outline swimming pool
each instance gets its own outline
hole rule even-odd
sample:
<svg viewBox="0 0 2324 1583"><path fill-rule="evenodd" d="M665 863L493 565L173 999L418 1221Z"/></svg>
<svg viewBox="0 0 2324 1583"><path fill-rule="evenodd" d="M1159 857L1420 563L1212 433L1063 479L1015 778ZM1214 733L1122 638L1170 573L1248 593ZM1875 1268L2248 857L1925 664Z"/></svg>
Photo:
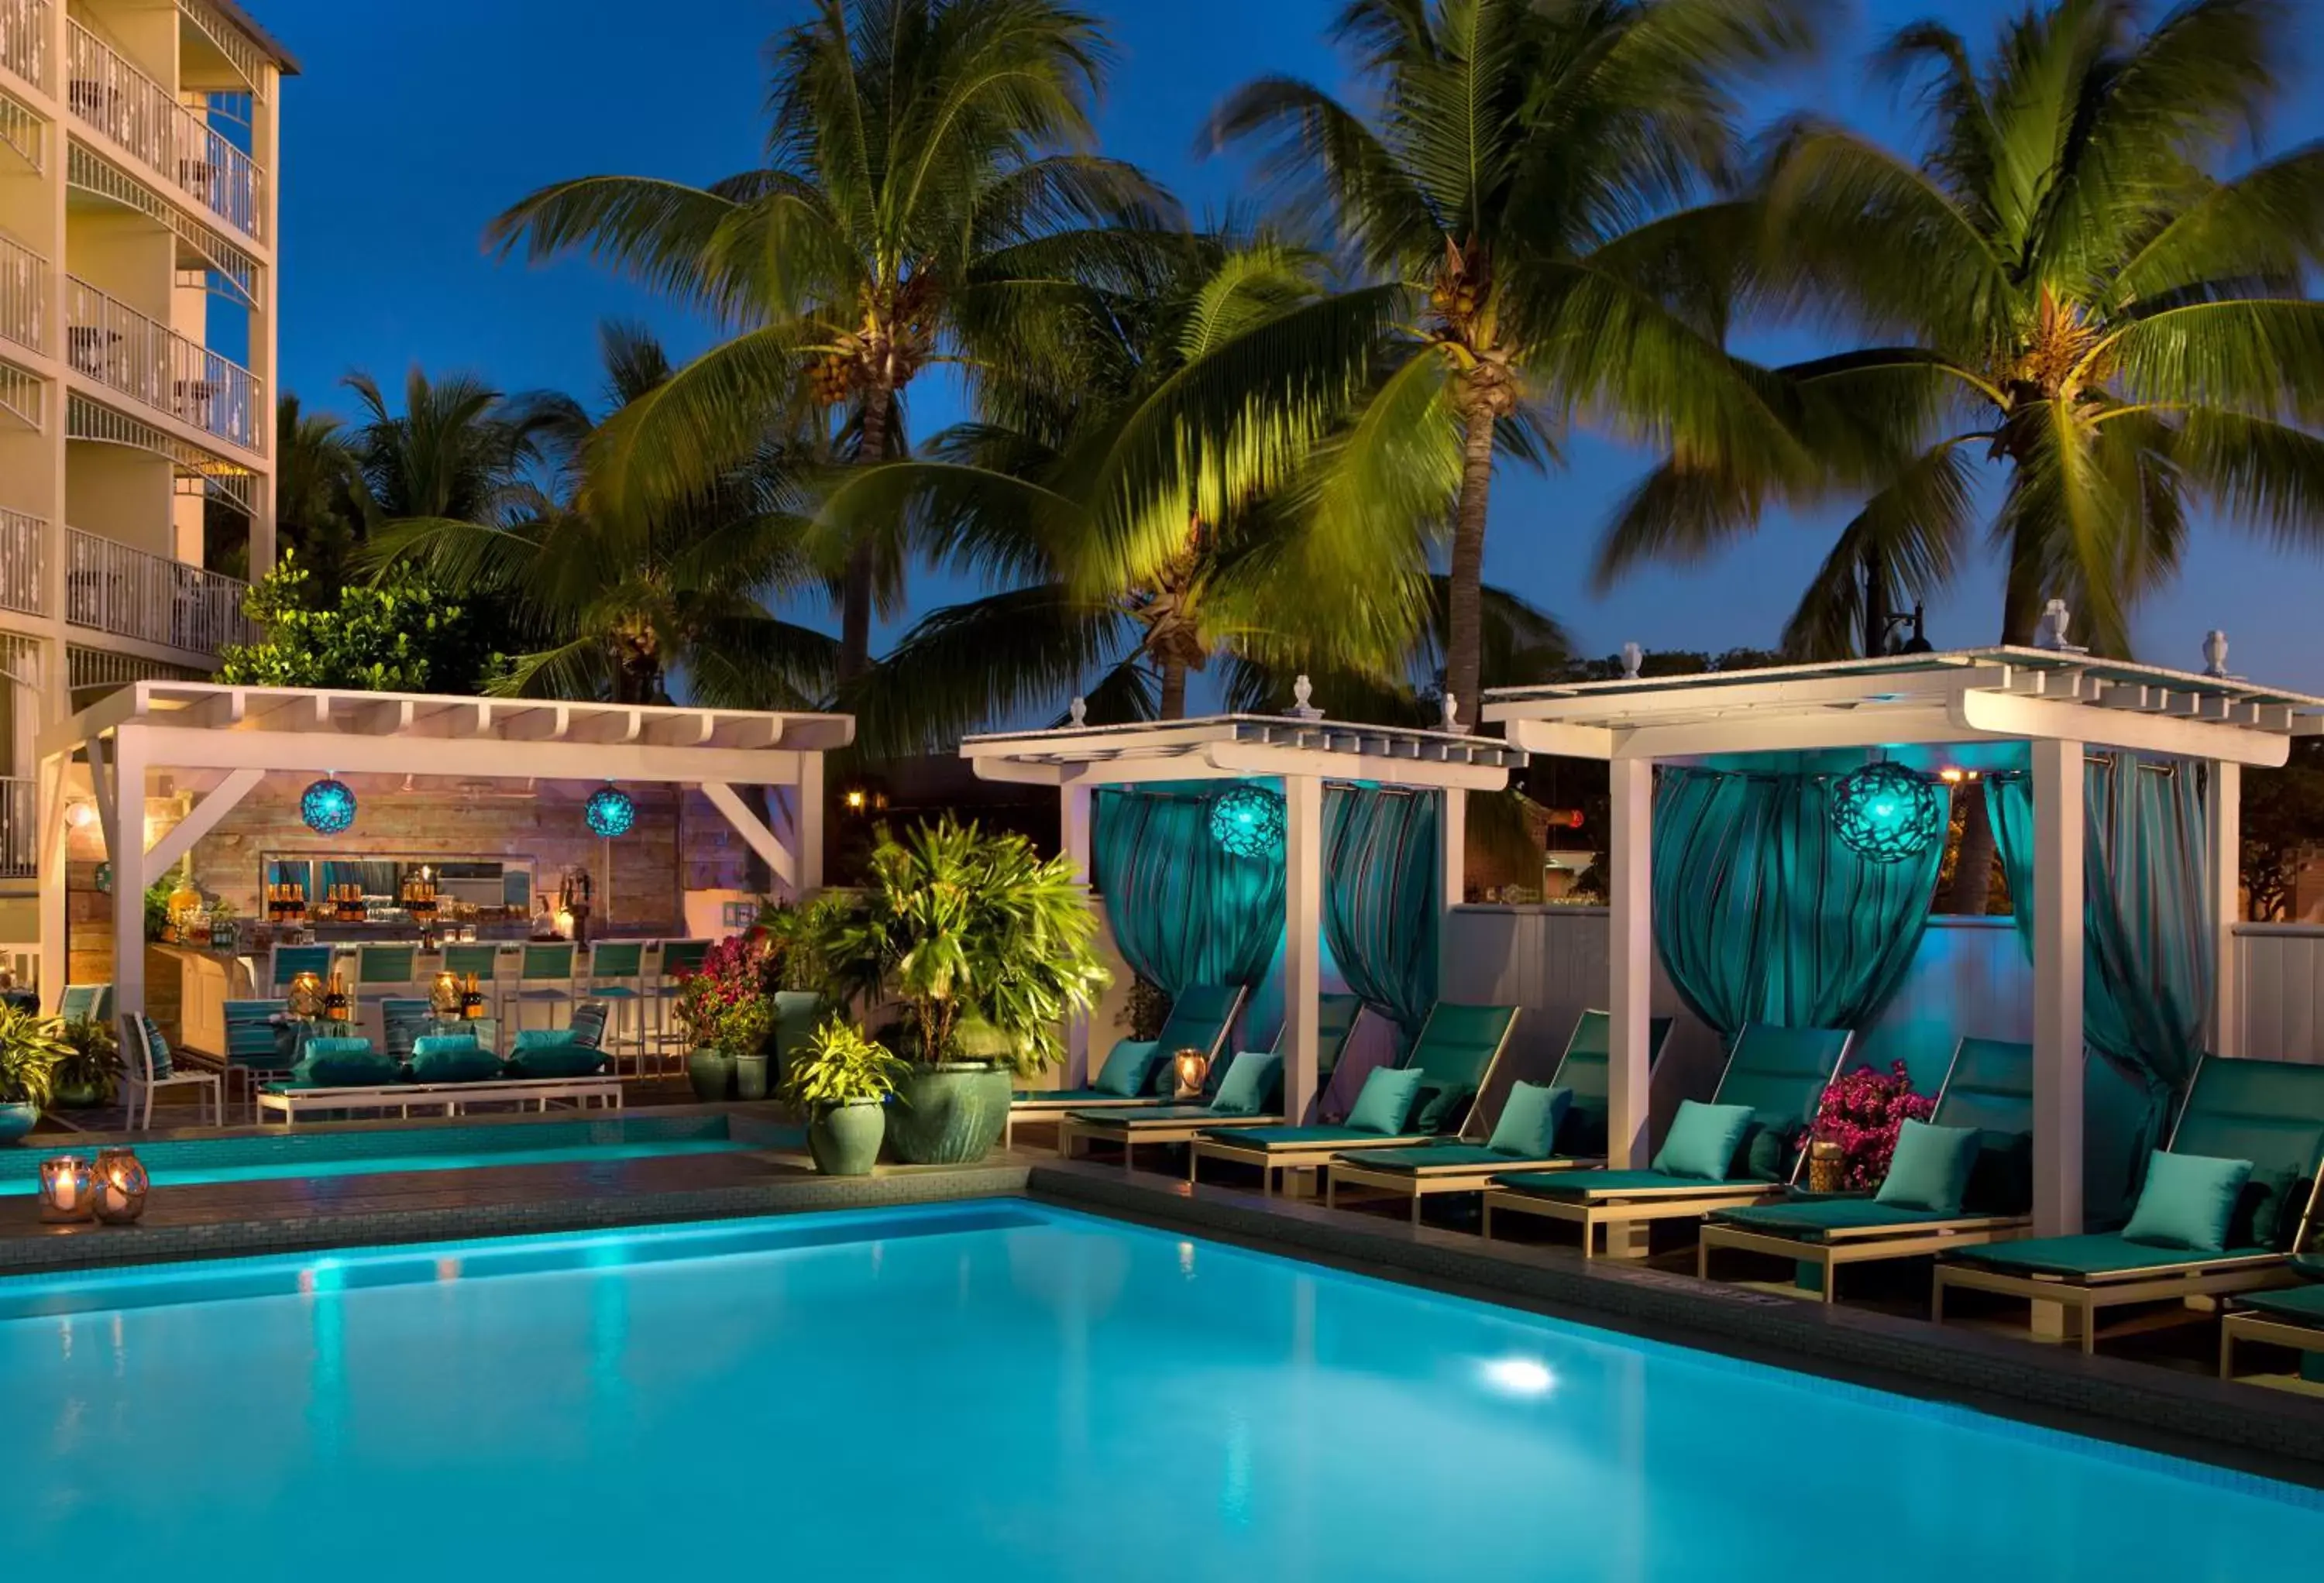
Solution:
<svg viewBox="0 0 2324 1583"><path fill-rule="evenodd" d="M11 1572L38 1578L69 1569L173 1580L757 1577L945 1580L1508 1579L1692 1583L1734 1579L2254 1579L2282 1557L2324 1553L2324 1499L2249 1477L1042 1207L988 1203L0 1282L0 1422L14 1456Z"/></svg>
<svg viewBox="0 0 2324 1583"><path fill-rule="evenodd" d="M804 1146L801 1129L720 1115L642 1116L433 1125L298 1131L139 1141L134 1146L157 1188L205 1183L604 1161ZM39 1161L54 1154L90 1151L69 1137L43 1136L14 1148L0 1148L0 1196L34 1192Z"/></svg>

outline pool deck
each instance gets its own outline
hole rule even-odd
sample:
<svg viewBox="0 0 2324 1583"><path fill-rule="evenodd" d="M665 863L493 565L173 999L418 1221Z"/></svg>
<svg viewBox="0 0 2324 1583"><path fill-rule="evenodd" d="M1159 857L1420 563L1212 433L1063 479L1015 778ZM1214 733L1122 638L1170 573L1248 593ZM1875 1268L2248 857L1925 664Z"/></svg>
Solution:
<svg viewBox="0 0 2324 1583"><path fill-rule="evenodd" d="M2324 1488L2324 1404L2309 1397L1981 1330L1845 1305L1831 1306L1620 1260L1583 1261L1573 1248L1495 1241L1343 1210L1038 1154L997 1155L970 1167L885 1167L873 1178L820 1177L802 1154L776 1146L745 1152L187 1185L158 1190L138 1227L42 1226L31 1197L0 1200L0 1274L619 1227L1019 1195L1692 1348L1734 1356ZM767 1120L735 1109L735 1133Z"/></svg>

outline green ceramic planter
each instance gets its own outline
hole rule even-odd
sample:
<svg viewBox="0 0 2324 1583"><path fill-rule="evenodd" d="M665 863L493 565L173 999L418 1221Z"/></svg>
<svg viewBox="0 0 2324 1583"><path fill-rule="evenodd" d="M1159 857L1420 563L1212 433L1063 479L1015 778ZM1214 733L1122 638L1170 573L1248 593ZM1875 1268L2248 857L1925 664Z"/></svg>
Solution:
<svg viewBox="0 0 2324 1583"><path fill-rule="evenodd" d="M0 1145L15 1143L30 1133L39 1118L39 1107L28 1103L0 1104Z"/></svg>
<svg viewBox="0 0 2324 1583"><path fill-rule="evenodd" d="M763 1100L768 1095L770 1078L770 1057L764 1053L735 1057L733 1065L735 1097L745 1101Z"/></svg>
<svg viewBox="0 0 2324 1583"><path fill-rule="evenodd" d="M1013 1084L1009 1070L978 1063L945 1063L935 1066L915 1066L899 1090L899 1103L889 1127L895 1156L908 1164L954 1164L978 1162L997 1144L1006 1125Z"/></svg>
<svg viewBox="0 0 2324 1583"><path fill-rule="evenodd" d="M697 1101L707 1103L723 1101L728 1097L734 1069L733 1058L714 1048L703 1047L692 1052L687 1060L687 1076Z"/></svg>
<svg viewBox="0 0 2324 1583"><path fill-rule="evenodd" d="M102 1082L75 1085L61 1085L56 1088L52 1095L52 1107L58 1110L77 1111L95 1109L106 1101Z"/></svg>
<svg viewBox="0 0 2324 1583"><path fill-rule="evenodd" d="M819 1173L838 1176L865 1176L873 1173L887 1126L885 1106L879 1100L865 1100L826 1109L810 1122L807 1131L808 1149Z"/></svg>

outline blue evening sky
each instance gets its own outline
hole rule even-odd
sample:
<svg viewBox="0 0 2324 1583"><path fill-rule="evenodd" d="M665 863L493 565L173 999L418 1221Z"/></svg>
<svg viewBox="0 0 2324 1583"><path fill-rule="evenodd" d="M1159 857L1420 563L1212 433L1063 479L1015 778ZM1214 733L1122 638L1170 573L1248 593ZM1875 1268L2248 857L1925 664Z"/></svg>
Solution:
<svg viewBox="0 0 2324 1583"><path fill-rule="evenodd" d="M702 182L759 162L764 39L807 10L792 0L392 0L348 6L308 0L250 0L306 69L285 91L281 354L284 383L315 409L350 410L341 376L364 368L394 390L407 367L472 371L508 391L550 387L595 396L595 324L607 315L645 318L683 354L703 345L706 331L581 262L540 271L487 259L478 239L491 216L533 188L569 176L613 170ZM1587 563L1606 512L1647 461L1640 453L1582 435L1553 475L1505 471L1494 493L1486 572L1565 620L1588 652L1608 653L1630 639L1657 649L1769 645L1844 514L1776 521L1707 565L1645 572L1603 597L1587 587ZM1110 22L1120 57L1102 124L1105 148L1160 175L1198 212L1246 194L1231 164L1194 155L1194 131L1222 96L1249 77L1284 71L1337 84L1338 66L1324 39L1333 0L1089 0ZM2136 629L2140 658L2195 669L2207 629L2226 628L2238 672L2324 692L2324 649L2313 639L2319 564L2206 523L2196 532L2181 580L2142 607ZM1864 51L1898 23L1937 13L1978 40L2013 6L1992 0L1857 0L1821 62L1754 97L1768 115L1808 104L1900 140L1911 118L1864 70ZM1931 613L1931 635L1942 647L1991 640L1998 623L1999 573L1985 559ZM2269 148L2324 133L2316 79L2324 22L2311 21ZM953 404L933 390L917 398L914 434L931 434ZM963 590L924 572L914 600L923 609Z"/></svg>

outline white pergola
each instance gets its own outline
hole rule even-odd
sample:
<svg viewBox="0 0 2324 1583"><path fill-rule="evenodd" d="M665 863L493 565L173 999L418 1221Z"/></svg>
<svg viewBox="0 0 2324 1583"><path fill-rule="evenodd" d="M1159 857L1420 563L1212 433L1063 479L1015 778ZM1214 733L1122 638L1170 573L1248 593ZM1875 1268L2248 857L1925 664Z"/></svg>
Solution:
<svg viewBox="0 0 2324 1583"><path fill-rule="evenodd" d="M1315 1092L1321 964L1323 792L1326 781L1365 782L1419 791L1500 790L1507 786L1510 768L1526 763L1526 753L1501 741L1439 732L1328 722L1321 718L1225 715L1168 722L1088 727L967 737L959 750L984 779L1056 787L1060 789L1063 847L1086 881L1090 869L1092 793L1097 788L1153 783L1267 779L1279 780L1286 801L1285 1100L1288 1117L1303 1117ZM1462 892L1466 799L1447 796L1441 827L1444 907L1458 905ZM1068 1033L1068 1086L1079 1086L1087 1075L1087 1020L1078 1018Z"/></svg>
<svg viewBox="0 0 2324 1583"><path fill-rule="evenodd" d="M143 681L113 694L42 736L39 746L37 876L42 913L42 982L52 991L65 981L65 805L85 772L113 870L115 1007L124 1013L143 1009L143 903L145 888L220 823L268 774L373 776L409 787L559 780L696 786L794 896L821 888L824 754L853 740L852 716ZM141 812L150 777L161 774L200 797L182 821L146 845ZM791 788L787 831L771 829L734 788L752 786Z"/></svg>
<svg viewBox="0 0 2324 1583"><path fill-rule="evenodd" d="M1510 742L1536 752L1608 760L1610 784L1610 1139L1616 1166L1645 1164L1652 966L1651 810L1654 765L1737 754L2024 743L2029 748L2034 821L2034 890L2036 1229L2043 1236L2081 1230L2085 751L2112 748L2208 762L2215 778L2208 840L2218 966L2211 1049L2241 1054L2232 928L2239 909L2240 768L2282 766L2292 737L2324 731L2324 700L2258 686L2226 674L2197 674L2106 660L2068 649L1997 648L1736 672L1489 691L1482 717L1502 726Z"/></svg>

